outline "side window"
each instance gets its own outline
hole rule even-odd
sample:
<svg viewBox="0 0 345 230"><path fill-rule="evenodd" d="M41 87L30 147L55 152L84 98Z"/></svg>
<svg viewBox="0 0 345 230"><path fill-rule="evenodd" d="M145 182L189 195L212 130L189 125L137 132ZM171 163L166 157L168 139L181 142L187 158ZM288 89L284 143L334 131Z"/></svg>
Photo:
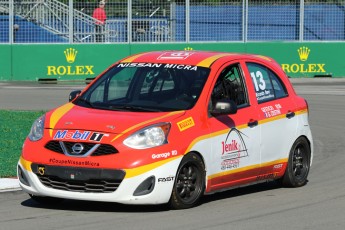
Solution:
<svg viewBox="0 0 345 230"><path fill-rule="evenodd" d="M288 95L287 92L287 91L284 85L279 78L280 77L277 77L272 71L270 75L272 82L275 93L276 98L280 98L284 97Z"/></svg>
<svg viewBox="0 0 345 230"><path fill-rule="evenodd" d="M273 71L262 65L254 63L247 63L247 67L248 67L256 94L256 97L259 103L260 103L272 100L283 97L287 95L286 90L282 83Z"/></svg>
<svg viewBox="0 0 345 230"><path fill-rule="evenodd" d="M99 86L99 87L95 88L97 89L93 91L90 97L90 101L93 103L95 102L99 102L104 101L105 84L105 82L102 82Z"/></svg>
<svg viewBox="0 0 345 230"><path fill-rule="evenodd" d="M219 76L212 92L211 99L213 105L217 100L225 98L232 100L236 103L238 107L242 107L248 104L248 99L241 71L239 66L237 64L226 67Z"/></svg>

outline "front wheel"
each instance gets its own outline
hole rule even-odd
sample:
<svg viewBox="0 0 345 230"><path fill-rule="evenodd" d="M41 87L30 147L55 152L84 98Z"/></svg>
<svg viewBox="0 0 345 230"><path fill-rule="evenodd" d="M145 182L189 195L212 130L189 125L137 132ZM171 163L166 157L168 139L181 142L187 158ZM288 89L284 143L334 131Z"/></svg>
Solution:
<svg viewBox="0 0 345 230"><path fill-rule="evenodd" d="M282 185L289 187L301 187L307 183L307 177L309 173L310 165L310 159L311 153L309 144L304 137L301 137L296 140L291 149L290 152L287 169L282 179Z"/></svg>
<svg viewBox="0 0 345 230"><path fill-rule="evenodd" d="M195 206L204 192L205 186L205 170L204 163L198 155L194 153L190 153L184 157L181 162L177 172L174 184L170 201L170 206L175 209L184 209L189 208Z"/></svg>

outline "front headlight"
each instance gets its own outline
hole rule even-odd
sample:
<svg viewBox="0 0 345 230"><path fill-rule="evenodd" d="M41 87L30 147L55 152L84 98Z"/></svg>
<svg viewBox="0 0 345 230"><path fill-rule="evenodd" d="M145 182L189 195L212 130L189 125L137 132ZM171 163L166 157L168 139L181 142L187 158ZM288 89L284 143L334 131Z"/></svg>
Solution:
<svg viewBox="0 0 345 230"><path fill-rule="evenodd" d="M147 127L133 134L126 139L125 139L123 143L127 146L131 148L138 149L144 149L159 146L164 144L167 143L167 138L170 128L170 123L162 123Z"/></svg>
<svg viewBox="0 0 345 230"><path fill-rule="evenodd" d="M36 141L40 140L43 136L44 131L44 127L45 115L43 115L34 122L31 128L30 132L28 136L31 141Z"/></svg>

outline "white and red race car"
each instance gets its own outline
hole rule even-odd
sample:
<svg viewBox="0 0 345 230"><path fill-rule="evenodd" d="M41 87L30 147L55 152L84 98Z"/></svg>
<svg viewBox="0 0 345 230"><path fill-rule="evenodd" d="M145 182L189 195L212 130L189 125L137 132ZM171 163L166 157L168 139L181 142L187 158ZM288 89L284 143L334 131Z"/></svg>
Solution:
<svg viewBox="0 0 345 230"><path fill-rule="evenodd" d="M202 195L268 180L279 180L285 186L299 187L305 185L313 157L313 143L308 118L308 105L304 99L296 95L289 80L278 64L271 58L257 55L215 52L189 51L162 51L143 53L125 58L111 66L82 91L73 91L70 96L70 102L47 113L35 121L25 142L18 165L18 175L22 189L38 202L55 202L62 199L73 199L115 202L129 204L157 204L168 203L175 209L188 208L196 205Z"/></svg>

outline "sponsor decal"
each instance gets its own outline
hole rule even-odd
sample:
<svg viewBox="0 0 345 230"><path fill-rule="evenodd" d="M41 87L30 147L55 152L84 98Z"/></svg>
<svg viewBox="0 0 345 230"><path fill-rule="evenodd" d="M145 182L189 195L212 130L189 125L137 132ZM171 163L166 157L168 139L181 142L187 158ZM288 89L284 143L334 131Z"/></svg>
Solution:
<svg viewBox="0 0 345 230"><path fill-rule="evenodd" d="M162 66L164 64L156 63L121 63L116 66L118 67L136 67L140 68L141 67L145 67L158 68Z"/></svg>
<svg viewBox="0 0 345 230"><path fill-rule="evenodd" d="M64 160L52 158L50 160L49 158L49 163L60 165L68 165L83 166L87 166L96 167L100 166L100 164L96 162L88 161L77 161L69 159Z"/></svg>
<svg viewBox="0 0 345 230"><path fill-rule="evenodd" d="M174 176L168 176L170 177L162 178L158 178L158 183L163 182L170 182L174 181Z"/></svg>
<svg viewBox="0 0 345 230"><path fill-rule="evenodd" d="M53 139L65 139L82 140L87 140L91 132L89 131L80 132L79 130L74 131L62 130L64 131L58 130L54 136Z"/></svg>
<svg viewBox="0 0 345 230"><path fill-rule="evenodd" d="M276 104L273 106L266 106L261 108L261 110L264 114L265 118L268 118L276 116L281 114L281 110L282 106L280 104Z"/></svg>
<svg viewBox="0 0 345 230"><path fill-rule="evenodd" d="M309 64L301 63L295 63L291 64L282 64L281 66L283 70L287 73L324 73L326 72L325 65L324 63L307 63ZM297 53L301 62L306 62L308 59L311 52L311 51L308 47L304 46L301 46L297 51Z"/></svg>
<svg viewBox="0 0 345 230"><path fill-rule="evenodd" d="M255 72L251 72L251 77L253 81L256 93L257 100L259 101L268 99L273 98L275 97L273 91L271 90L267 90L266 88L266 84L263 73L261 71L257 71Z"/></svg>
<svg viewBox="0 0 345 230"><path fill-rule="evenodd" d="M81 140L88 140L98 142L100 142L104 136L109 136L109 134L98 133L96 132L86 131L82 132L78 130L73 131L65 130L58 130L55 134L53 138L54 139Z"/></svg>
<svg viewBox="0 0 345 230"><path fill-rule="evenodd" d="M175 69L192 70L190 71L194 70L192 71L197 71L197 66L193 66L180 64L165 64L164 68Z"/></svg>
<svg viewBox="0 0 345 230"><path fill-rule="evenodd" d="M192 117L190 117L188 118L183 120L177 123L178 127L180 131L183 131L194 126L195 125L194 121Z"/></svg>
<svg viewBox="0 0 345 230"><path fill-rule="evenodd" d="M40 166L39 168L38 166L38 172L42 177L45 173L45 167L44 166Z"/></svg>
<svg viewBox="0 0 345 230"><path fill-rule="evenodd" d="M189 57L195 53L193 52L189 52L181 51L179 52L166 52L161 55L156 59L159 60L184 60L188 58Z"/></svg>
<svg viewBox="0 0 345 230"><path fill-rule="evenodd" d="M258 101L265 100L272 98L274 98L274 94L270 93L272 92L268 90L263 90L265 91L257 92L256 95Z"/></svg>
<svg viewBox="0 0 345 230"><path fill-rule="evenodd" d="M171 156L176 156L178 154L177 150L173 150L170 152L156 154L152 154L152 159L159 159L163 158L165 159Z"/></svg>
<svg viewBox="0 0 345 230"><path fill-rule="evenodd" d="M266 174L257 176L257 178L255 179L260 180L267 180L274 179L277 175L277 173L268 173L270 174Z"/></svg>
<svg viewBox="0 0 345 230"><path fill-rule="evenodd" d="M57 66L53 65L49 65L48 67L47 65L47 75L50 76L87 76L94 75L94 71L93 70L94 66L92 65L63 65ZM64 52L65 57L67 63L72 64L74 63L77 57L78 52L76 49L72 48L67 48Z"/></svg>
<svg viewBox="0 0 345 230"><path fill-rule="evenodd" d="M273 166L273 169L281 169L283 166L283 164L279 163L281 164L277 164Z"/></svg>
<svg viewBox="0 0 345 230"><path fill-rule="evenodd" d="M105 134L99 133L93 133L90 138L91 142L92 141L100 142L103 137L104 135L105 137ZM109 136L108 134L107 136Z"/></svg>
<svg viewBox="0 0 345 230"><path fill-rule="evenodd" d="M225 140L221 142L221 147L222 151L221 156L222 159L239 159L244 157L248 157L248 152L244 141L242 135L245 135L235 128L231 128Z"/></svg>
<svg viewBox="0 0 345 230"><path fill-rule="evenodd" d="M221 170L228 170L238 168L240 163L240 158L236 158L234 159L227 159L222 161L221 164Z"/></svg>
<svg viewBox="0 0 345 230"><path fill-rule="evenodd" d="M151 63L121 63L116 66L118 67L125 67L129 68L133 67L140 68L144 67L157 68L162 67L168 69L174 69L191 70L195 71L197 70L197 66L186 65L180 64L169 64Z"/></svg>

